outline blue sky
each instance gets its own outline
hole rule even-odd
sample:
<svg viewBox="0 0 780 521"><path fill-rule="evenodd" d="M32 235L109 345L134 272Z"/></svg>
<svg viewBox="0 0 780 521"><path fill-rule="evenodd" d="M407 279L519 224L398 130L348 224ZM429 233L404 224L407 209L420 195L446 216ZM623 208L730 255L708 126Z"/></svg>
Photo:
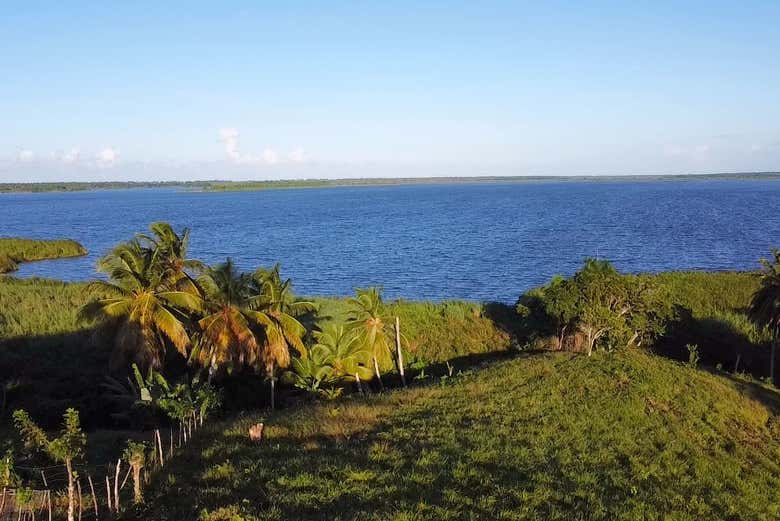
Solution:
<svg viewBox="0 0 780 521"><path fill-rule="evenodd" d="M0 27L0 181L321 177L437 175L524 175L689 173L780 170L780 2L254 2L44 2L4 1Z"/></svg>

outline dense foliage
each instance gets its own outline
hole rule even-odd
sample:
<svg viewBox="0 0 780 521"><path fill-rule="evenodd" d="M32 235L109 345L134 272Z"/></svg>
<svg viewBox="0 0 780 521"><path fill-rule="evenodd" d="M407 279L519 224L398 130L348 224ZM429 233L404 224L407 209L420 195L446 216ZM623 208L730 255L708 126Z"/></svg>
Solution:
<svg viewBox="0 0 780 521"><path fill-rule="evenodd" d="M593 347L611 350L632 345L641 345L680 360L689 359L689 346L695 346L702 362L712 367L719 364L734 371L744 371L761 378L769 376L771 333L762 324L752 321L749 312L751 300L759 287L759 276L755 273L732 273L676 272L647 275L620 274L605 262L589 260L579 272L569 279L556 277L547 285L524 293L518 301L517 308L522 320L525 339L533 345L556 349L563 349L589 352L590 341L595 337Z"/></svg>
<svg viewBox="0 0 780 521"><path fill-rule="evenodd" d="M780 485L779 398L775 388L722 372L723 367L764 377L772 363L780 317L780 252L758 273L667 273L656 275L621 275L609 262L591 259L571 278L558 278L521 296L515 310L496 303L383 301L381 287L357 288L354 298L305 300L295 296L279 265L241 273L230 260L210 267L188 257L189 230L177 232L167 223L153 223L149 231L115 247L97 265L108 279L86 285L0 277L0 419L15 408L14 421L28 449L37 448L68 468L68 517L74 517L74 460L83 456L86 441L76 409L66 411L63 435L53 439L44 431L65 408L76 406L89 427L112 423L133 429L121 453L133 476L133 496L138 512L148 517L220 519L355 518L441 519L474 515L502 518L662 518L671 513L680 518L741 519L777 517L780 506L771 494ZM274 404L280 376L288 412L262 417L251 415L221 431L203 423L222 404L237 412ZM488 361L487 353L525 349L519 360L469 376L455 372ZM10 451L3 470L7 484L19 485ZM587 357L533 353L534 348L584 352ZM247 444L246 431L264 432L267 439L261 446ZM682 365L649 356L643 350L657 351L685 361ZM159 428L170 428L169 448L164 450ZM144 495L142 473L157 481ZM379 394L387 384L414 388ZM696 369L703 364L722 373L717 377ZM145 495L155 498L150 511L141 507ZM162 472L166 458L174 464L170 474ZM327 404L294 404L343 398ZM270 400L261 387L270 383Z"/></svg>

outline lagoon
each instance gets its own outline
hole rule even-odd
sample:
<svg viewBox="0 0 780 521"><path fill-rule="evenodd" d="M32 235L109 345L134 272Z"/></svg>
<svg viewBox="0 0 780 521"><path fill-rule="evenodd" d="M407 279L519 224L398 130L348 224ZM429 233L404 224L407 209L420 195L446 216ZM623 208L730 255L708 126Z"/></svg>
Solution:
<svg viewBox="0 0 780 521"><path fill-rule="evenodd" d="M643 181L622 182L564 181L311 188L245 192L197 192L171 188L48 193L0 193L0 236L76 239L91 252L86 257L25 263L14 276L85 280L95 278L94 262L116 244L158 220L192 228L190 255L211 263L232 257L243 270L282 262L284 275L292 277L300 295L348 295L358 286L382 285L388 298L495 300L512 303L522 291L544 283L554 274L572 275L587 256L609 259L623 272L654 272L670 270L742 270L758 268L758 259L780 244L780 180Z"/></svg>

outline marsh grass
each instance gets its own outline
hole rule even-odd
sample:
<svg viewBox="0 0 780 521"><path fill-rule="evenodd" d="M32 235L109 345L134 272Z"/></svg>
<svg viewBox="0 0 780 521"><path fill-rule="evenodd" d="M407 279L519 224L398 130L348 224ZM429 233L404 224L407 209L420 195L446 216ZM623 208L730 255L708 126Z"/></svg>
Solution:
<svg viewBox="0 0 780 521"><path fill-rule="evenodd" d="M780 512L780 425L777 417L780 399L776 390L711 374L634 350L620 353L597 353L591 358L563 353L526 354L507 362L416 388L338 402L302 406L268 416L248 415L205 431L152 484L151 507L139 513L139 518L261 520L308 519L415 520L446 519L776 519ZM264 420L269 434L260 445L250 443L247 434L249 424Z"/></svg>
<svg viewBox="0 0 780 521"><path fill-rule="evenodd" d="M46 426L56 425L66 407L77 407L82 414L82 419L88 426L94 425L101 415L108 415L101 401L101 386L107 367L107 350L91 344L92 324L81 322L77 319L77 310L94 296L86 284L62 282L44 279L18 279L11 277L0 277L0 382L8 387L6 414L13 408L25 408ZM0 422L9 423L9 418L0 415Z"/></svg>
<svg viewBox="0 0 780 521"><path fill-rule="evenodd" d="M18 263L39 260L81 256L87 254L87 250L81 245L75 241L66 239L46 240L15 238L0 238L0 273L7 273L18 269Z"/></svg>

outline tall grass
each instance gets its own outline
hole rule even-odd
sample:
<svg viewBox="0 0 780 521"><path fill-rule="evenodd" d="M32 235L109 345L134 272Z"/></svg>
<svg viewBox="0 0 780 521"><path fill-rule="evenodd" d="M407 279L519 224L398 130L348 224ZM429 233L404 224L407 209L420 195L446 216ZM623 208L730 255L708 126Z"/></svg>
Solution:
<svg viewBox="0 0 780 521"><path fill-rule="evenodd" d="M49 425L56 425L64 410L72 405L78 408L89 425L107 412L101 402L101 384L107 367L107 349L94 346L90 343L91 325L77 320L78 309L91 299L92 295L86 284L64 282L42 279L17 279L10 277L0 277L0 385L6 385L9 391L7 398L8 408L25 407L38 419Z"/></svg>
<svg viewBox="0 0 780 521"><path fill-rule="evenodd" d="M17 270L18 263L38 260L80 256L87 254L87 250L77 242L69 239L43 240L18 238L0 238L0 273L5 273Z"/></svg>

